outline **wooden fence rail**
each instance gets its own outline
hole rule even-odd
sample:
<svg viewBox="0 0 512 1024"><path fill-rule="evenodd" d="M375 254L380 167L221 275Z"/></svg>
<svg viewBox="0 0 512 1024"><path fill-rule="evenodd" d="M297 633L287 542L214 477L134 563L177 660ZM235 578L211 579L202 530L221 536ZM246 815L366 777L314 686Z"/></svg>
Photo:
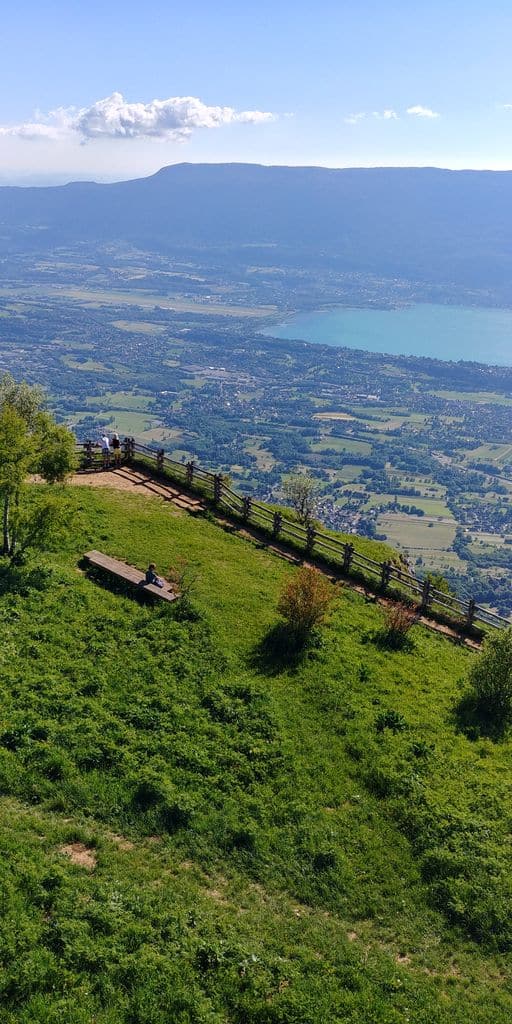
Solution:
<svg viewBox="0 0 512 1024"><path fill-rule="evenodd" d="M441 616L453 620L461 627L470 630L478 623L499 628L512 627L511 621L477 604L473 598L465 601L434 588L428 579L423 580L389 561L379 562L364 555L355 549L354 545L311 525L304 525L286 518L282 511L275 510L251 497L240 495L228 485L222 474L202 469L194 460L184 463L173 460L161 449L156 450L127 437L121 442L124 464L142 463L170 477L207 498L216 507L223 507L230 514L267 531L275 539L334 563L347 575L356 575L368 579L383 593L387 591L402 592L417 596L419 609L425 614ZM76 446L82 470L104 468L103 452L92 442L87 440Z"/></svg>

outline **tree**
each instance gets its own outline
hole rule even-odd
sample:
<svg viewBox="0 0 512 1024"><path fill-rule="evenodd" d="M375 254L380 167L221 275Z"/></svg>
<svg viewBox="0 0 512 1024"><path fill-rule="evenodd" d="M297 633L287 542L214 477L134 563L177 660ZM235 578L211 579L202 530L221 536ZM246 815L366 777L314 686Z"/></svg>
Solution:
<svg viewBox="0 0 512 1024"><path fill-rule="evenodd" d="M472 716L487 734L501 736L512 721L512 627L504 630L497 631L486 639L482 653L473 664L469 673L470 690L463 702L467 710L471 704Z"/></svg>
<svg viewBox="0 0 512 1024"><path fill-rule="evenodd" d="M40 388L31 386L24 382L18 383L9 373L0 378L0 500L2 504L2 554L12 559L17 554L19 534L22 527L26 538L46 536L48 523L55 522L56 512L54 507L45 514L40 509L40 516L47 525L42 530L35 521L37 511L31 512L35 523L29 524L30 512L22 508L23 489L28 473L38 473L49 483L62 482L75 465L75 439L66 427L56 424L53 418L43 407L44 396Z"/></svg>
<svg viewBox="0 0 512 1024"><path fill-rule="evenodd" d="M429 581L432 588L444 594L451 596L455 596L455 592L444 576L440 573L428 572L424 578Z"/></svg>
<svg viewBox="0 0 512 1024"><path fill-rule="evenodd" d="M278 605L278 611L284 618L290 631L298 645L306 643L314 628L322 622L333 599L334 593L333 587L318 570L303 566L295 573L286 584L281 594Z"/></svg>
<svg viewBox="0 0 512 1024"><path fill-rule="evenodd" d="M283 482L283 487L286 498L294 509L301 524L307 525L311 520L315 511L317 484L314 478L306 474L294 474L286 477Z"/></svg>

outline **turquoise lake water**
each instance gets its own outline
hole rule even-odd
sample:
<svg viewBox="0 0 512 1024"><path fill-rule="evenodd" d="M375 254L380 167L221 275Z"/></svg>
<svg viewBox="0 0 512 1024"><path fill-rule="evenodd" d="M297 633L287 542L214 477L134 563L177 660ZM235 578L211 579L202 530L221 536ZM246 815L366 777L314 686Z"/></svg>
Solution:
<svg viewBox="0 0 512 1024"><path fill-rule="evenodd" d="M512 366L512 310L463 307L433 304L417 304L389 310L365 309L341 307L324 311L302 313L292 316L284 322L266 329L265 334L284 339L299 339L311 342L388 354L424 356L447 360L468 360L494 365Z"/></svg>

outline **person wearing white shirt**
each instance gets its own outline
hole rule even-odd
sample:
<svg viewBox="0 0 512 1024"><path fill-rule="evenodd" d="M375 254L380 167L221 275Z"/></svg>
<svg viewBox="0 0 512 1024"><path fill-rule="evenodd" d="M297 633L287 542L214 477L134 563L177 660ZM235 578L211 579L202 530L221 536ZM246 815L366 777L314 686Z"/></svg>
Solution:
<svg viewBox="0 0 512 1024"><path fill-rule="evenodd" d="M108 436L105 432L98 443L101 448L102 453L103 465L103 469L108 469L110 462L110 441Z"/></svg>

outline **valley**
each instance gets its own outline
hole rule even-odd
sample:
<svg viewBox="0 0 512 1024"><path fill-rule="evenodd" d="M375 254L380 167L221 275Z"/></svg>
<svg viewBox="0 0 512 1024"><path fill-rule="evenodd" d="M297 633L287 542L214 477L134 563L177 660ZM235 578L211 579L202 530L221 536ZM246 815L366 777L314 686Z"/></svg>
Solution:
<svg viewBox="0 0 512 1024"><path fill-rule="evenodd" d="M276 310L320 301L327 293L350 305L421 297L421 287L353 275L326 275L312 270L294 278L288 269L216 264L212 252L171 258L118 245L76 245L38 257L15 255L0 263L0 367L46 387L57 415L68 422L81 438L96 438L104 427L166 449L177 460L198 459L204 466L228 473L239 490L272 501L283 500L283 477L295 471L311 473L317 481L317 517L332 528L390 540L419 572L442 572L463 597L470 593L503 615L512 614L512 599L508 579L512 564L512 369L428 358L392 356L272 337Z"/></svg>

